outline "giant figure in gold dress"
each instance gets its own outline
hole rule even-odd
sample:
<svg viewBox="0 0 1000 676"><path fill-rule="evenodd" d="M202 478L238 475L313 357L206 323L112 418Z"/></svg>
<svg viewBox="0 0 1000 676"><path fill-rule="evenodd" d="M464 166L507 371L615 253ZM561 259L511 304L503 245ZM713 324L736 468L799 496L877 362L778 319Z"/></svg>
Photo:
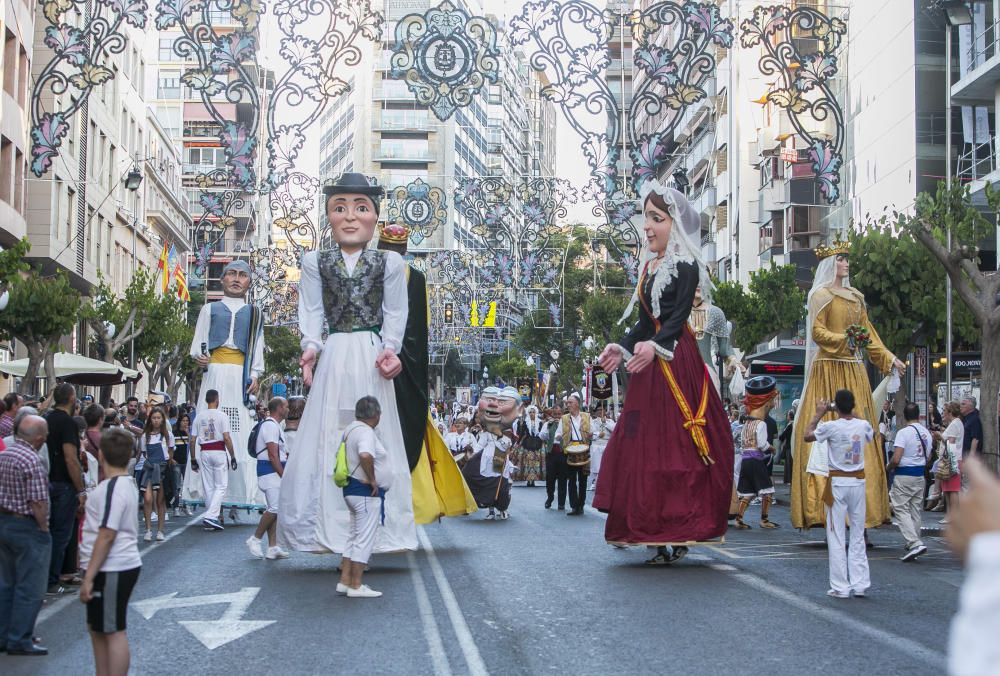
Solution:
<svg viewBox="0 0 1000 676"><path fill-rule="evenodd" d="M808 300L806 380L794 427L794 459L791 498L792 524L799 529L825 525L823 497L827 476L809 472L809 462L813 444L804 441L805 429L819 399L832 401L838 389L852 390L856 400L855 416L865 418L877 429L877 412L873 403L870 384L863 361L863 352L881 372L888 373L894 366L901 375L906 366L886 349L868 317L863 294L849 285L849 263L846 244L838 242L831 247L818 247L816 251L820 261ZM877 434L875 440L865 446L866 499L866 527L877 527L889 519L889 505L880 440ZM862 327L867 330L870 341L867 345L854 345L847 334L850 327ZM831 413L826 419L834 419Z"/></svg>

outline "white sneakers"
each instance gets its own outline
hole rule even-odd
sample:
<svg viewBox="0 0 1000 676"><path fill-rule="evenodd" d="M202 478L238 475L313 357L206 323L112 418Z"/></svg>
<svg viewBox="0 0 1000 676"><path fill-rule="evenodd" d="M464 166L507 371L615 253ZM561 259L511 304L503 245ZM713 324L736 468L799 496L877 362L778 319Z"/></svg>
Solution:
<svg viewBox="0 0 1000 676"><path fill-rule="evenodd" d="M151 530L147 530L143 538L145 542L151 542L153 537L153 533Z"/></svg>
<svg viewBox="0 0 1000 676"><path fill-rule="evenodd" d="M285 559L289 558L290 554L278 546L272 546L268 548L265 558L269 560Z"/></svg>
<svg viewBox="0 0 1000 676"><path fill-rule="evenodd" d="M252 535L246 540L246 544L251 554L255 558L260 559L264 558L264 553L261 540Z"/></svg>
<svg viewBox="0 0 1000 676"><path fill-rule="evenodd" d="M382 592L374 590L363 584L356 589L351 588L347 588L346 595L349 598L377 598L382 596Z"/></svg>
<svg viewBox="0 0 1000 676"><path fill-rule="evenodd" d="M157 542L160 542L165 541L165 535L163 531L157 531L155 538Z"/></svg>
<svg viewBox="0 0 1000 676"><path fill-rule="evenodd" d="M338 594L345 595L347 594L349 587L342 583L338 582L336 586L336 591Z"/></svg>

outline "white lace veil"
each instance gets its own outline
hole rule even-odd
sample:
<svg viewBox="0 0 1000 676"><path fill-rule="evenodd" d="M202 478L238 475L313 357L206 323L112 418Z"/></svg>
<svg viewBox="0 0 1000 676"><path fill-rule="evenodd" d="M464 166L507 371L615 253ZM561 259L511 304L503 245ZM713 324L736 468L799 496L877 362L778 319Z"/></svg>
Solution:
<svg viewBox="0 0 1000 676"><path fill-rule="evenodd" d="M803 385L803 392L805 392L811 373L811 368L817 352L818 347L813 338L812 333L817 314L822 309L813 302L815 294L821 289L832 286L836 278L836 255L832 255L821 260L816 270L813 283L807 298L807 304L808 312L807 316L806 339L805 378ZM845 277L842 285L846 288L850 288L849 277Z"/></svg>
<svg viewBox="0 0 1000 676"><path fill-rule="evenodd" d="M676 262L681 261L693 263L698 267L700 284L703 298L709 302L714 287L701 251L701 217L681 192L663 185L657 179L650 179L640 188L638 201L639 213L631 219L641 233L644 225L644 206L649 195L654 192L662 197L673 223L666 253L670 260L658 266L652 291L653 298L658 298L664 287L676 273ZM648 247L648 242L644 241L639 256L639 272L654 256ZM638 299L639 289L638 284L628 305L618 324L628 320Z"/></svg>

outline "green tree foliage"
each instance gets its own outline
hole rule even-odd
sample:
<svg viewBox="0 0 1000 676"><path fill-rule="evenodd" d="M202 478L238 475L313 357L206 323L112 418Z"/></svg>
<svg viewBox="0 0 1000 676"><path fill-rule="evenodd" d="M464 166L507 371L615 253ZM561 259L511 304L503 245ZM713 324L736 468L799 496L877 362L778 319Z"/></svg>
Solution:
<svg viewBox="0 0 1000 676"><path fill-rule="evenodd" d="M270 380L276 382L287 375L296 375L300 372L299 361L301 355L300 338L299 334L292 328L283 326L269 326L264 329L265 341L265 370L263 379Z"/></svg>
<svg viewBox="0 0 1000 676"><path fill-rule="evenodd" d="M930 252L939 267L951 280L955 295L968 310L979 329L982 358L982 376L980 385L982 418L984 436L983 455L986 462L996 472L998 468L997 403L996 399L1000 386L1000 275L991 270L987 273L979 269L979 245L984 239L996 237L995 215L1000 209L1000 193L987 184L985 193L990 215L989 220L972 203L968 187L957 182L950 188L939 182L937 192L918 194L913 214L894 213L893 218L900 231L906 230ZM951 231L951 247L946 236Z"/></svg>
<svg viewBox="0 0 1000 676"><path fill-rule="evenodd" d="M10 281L21 274L27 271L29 267L25 261L25 258L30 249L30 244L27 239L21 239L15 245L0 252L0 292L6 289Z"/></svg>
<svg viewBox="0 0 1000 676"><path fill-rule="evenodd" d="M491 376L491 381L496 377L501 378L506 384L515 385L518 378L530 378L536 376L536 371L534 367L528 365L525 357L517 356L507 357L504 355L489 362L489 372Z"/></svg>
<svg viewBox="0 0 1000 676"><path fill-rule="evenodd" d="M749 285L746 289L738 282L723 282L718 284L713 295L713 303L723 310L728 320L733 323L732 344L746 353L752 353L758 344L766 342L805 317L806 293L799 288L795 281L795 265L776 266L772 263L771 267L751 272Z"/></svg>
<svg viewBox="0 0 1000 676"><path fill-rule="evenodd" d="M868 222L864 230L851 234L850 282L864 294L871 322L888 348L896 354L906 354L917 344L925 344L935 351L944 350L946 331L946 310L944 273L929 251L916 240L905 224L884 215ZM954 339L964 342L976 342L978 334L972 315L964 305L954 303Z"/></svg>
<svg viewBox="0 0 1000 676"><path fill-rule="evenodd" d="M35 270L25 275L13 275L7 280L10 296L7 308L0 313L0 336L7 340L16 339L24 345L28 353L29 363L22 385L24 392L37 393L37 377L40 366L45 362L48 389L55 387L55 379L53 358L60 339L73 330L81 311L80 295L70 284L64 272L52 277L43 277Z"/></svg>

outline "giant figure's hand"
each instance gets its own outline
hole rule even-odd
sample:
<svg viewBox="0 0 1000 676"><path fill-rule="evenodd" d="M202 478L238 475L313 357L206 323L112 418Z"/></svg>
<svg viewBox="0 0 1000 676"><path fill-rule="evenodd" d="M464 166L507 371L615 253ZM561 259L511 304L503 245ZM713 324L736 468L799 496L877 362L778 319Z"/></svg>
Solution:
<svg viewBox="0 0 1000 676"><path fill-rule="evenodd" d="M652 341L644 341L637 344L634 355L629 361L626 367L626 371L630 374L634 374L638 373L647 367L656 357L656 353Z"/></svg>
<svg viewBox="0 0 1000 676"><path fill-rule="evenodd" d="M259 387L258 379L255 377L253 377L246 390L248 394L255 395L257 394Z"/></svg>
<svg viewBox="0 0 1000 676"><path fill-rule="evenodd" d="M203 368L208 367L210 363L210 357L207 355L200 355L196 357L195 356L195 360L198 365Z"/></svg>
<svg viewBox="0 0 1000 676"><path fill-rule="evenodd" d="M307 387L312 387L313 373L317 357L317 350L313 348L307 348L302 354L299 364L302 369L303 375L303 384Z"/></svg>
<svg viewBox="0 0 1000 676"><path fill-rule="evenodd" d="M390 348L384 348L377 358L375 364L379 371L382 377L388 380L394 378L402 372L402 364L395 352Z"/></svg>
<svg viewBox="0 0 1000 676"><path fill-rule="evenodd" d="M617 370L621 364L623 356L622 349L619 345L611 343L606 346L599 357L598 361L601 367L606 373L610 374Z"/></svg>

